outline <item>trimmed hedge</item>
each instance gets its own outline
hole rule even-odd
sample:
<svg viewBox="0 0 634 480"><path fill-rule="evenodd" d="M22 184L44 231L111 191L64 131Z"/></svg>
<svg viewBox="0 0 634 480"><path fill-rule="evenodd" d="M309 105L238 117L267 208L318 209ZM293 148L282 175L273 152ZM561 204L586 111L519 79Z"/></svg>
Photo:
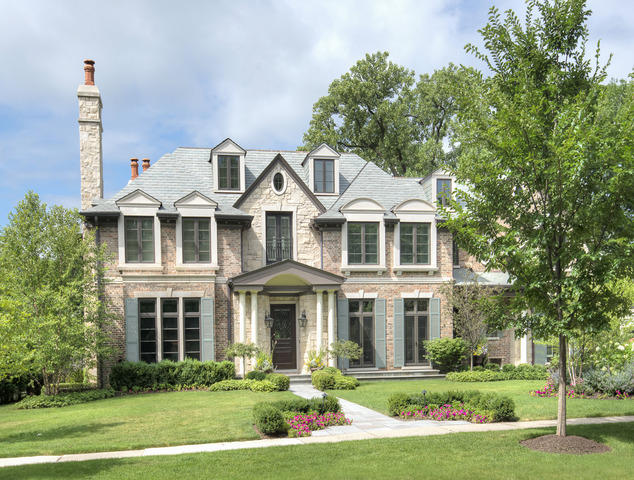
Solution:
<svg viewBox="0 0 634 480"><path fill-rule="evenodd" d="M229 361L217 362L210 361L202 362L190 359L180 362L175 362L164 360L158 363L132 362L122 362L115 365L111 372L109 380L111 387L118 391L125 390L131 390L135 387L146 389L150 389L157 385L163 384L170 385L192 385L209 386L223 380L233 379L235 375L235 364Z"/></svg>
<svg viewBox="0 0 634 480"><path fill-rule="evenodd" d="M290 385L290 379L286 375L278 374L268 374L264 380L245 379L241 380L234 379L221 381L214 384L209 387L209 391L221 391L244 390L250 390L256 392L270 392L287 390Z"/></svg>
<svg viewBox="0 0 634 480"><path fill-rule="evenodd" d="M265 379L271 382L277 386L277 391L287 391L290 386L290 379L287 375L275 373L270 374L266 375Z"/></svg>
<svg viewBox="0 0 634 480"><path fill-rule="evenodd" d="M265 379L267 374L265 372L257 371L253 370L255 371L251 371L246 374L245 379L251 380L255 380L260 381Z"/></svg>
<svg viewBox="0 0 634 480"><path fill-rule="evenodd" d="M530 365L524 364L514 368L509 368L505 365L501 371L483 370L475 371L453 372L447 373L446 380L456 382L485 382L511 380L546 380L549 375L544 365Z"/></svg>
<svg viewBox="0 0 634 480"><path fill-rule="evenodd" d="M344 376L341 371L333 367L327 367L321 370L318 370L312 373L311 378L312 383L317 389L322 391L330 389L339 390L352 390L359 386L359 382L356 378L349 376Z"/></svg>
<svg viewBox="0 0 634 480"><path fill-rule="evenodd" d="M395 416L399 415L403 411L413 411L417 409L422 409L427 406L435 406L450 405L456 403L463 403L473 409L491 416L493 421L498 422L511 420L514 416L514 402L510 397L501 395L494 393L485 393L477 391L449 391L447 392L433 392L421 397L420 394L410 395L399 393L391 395L388 399L388 411L390 415Z"/></svg>
<svg viewBox="0 0 634 480"><path fill-rule="evenodd" d="M80 392L61 393L57 395L51 396L46 395L30 396L25 398L17 404L17 409L32 409L41 408L62 407L79 404L102 399L109 398L115 396L114 388L100 390L96 389Z"/></svg>

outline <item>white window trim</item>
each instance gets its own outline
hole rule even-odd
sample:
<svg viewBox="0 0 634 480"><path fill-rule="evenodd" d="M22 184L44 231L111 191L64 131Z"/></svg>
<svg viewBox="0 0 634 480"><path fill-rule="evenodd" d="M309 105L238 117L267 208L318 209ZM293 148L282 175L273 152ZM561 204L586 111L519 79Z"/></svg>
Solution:
<svg viewBox="0 0 634 480"><path fill-rule="evenodd" d="M450 199L454 199L454 193L456 189L455 184L456 186L456 180L454 176L442 174L432 175L432 200L434 204L438 204L438 195L437 186L438 180L449 180L451 183Z"/></svg>
<svg viewBox="0 0 634 480"><path fill-rule="evenodd" d="M272 172L269 179L270 181L271 190L278 196L284 195L288 187L288 177L284 169L278 167ZM282 174L284 181L283 188L279 191L275 189L274 184L274 178L277 173Z"/></svg>
<svg viewBox="0 0 634 480"><path fill-rule="evenodd" d="M360 299L378 299L379 297L378 293L376 292L366 292L362 289L357 292L352 292L346 293L346 299L351 299L355 300Z"/></svg>
<svg viewBox="0 0 634 480"><path fill-rule="evenodd" d="M262 206L262 212L261 216L262 220L262 255L262 265L267 266L266 253L266 215L268 212L283 213L292 213L292 239L293 243L292 260L297 261L298 236L297 221L297 206L291 206L279 204L274 205L266 205Z"/></svg>
<svg viewBox="0 0 634 480"><path fill-rule="evenodd" d="M310 169L309 176L310 190L317 196L339 196L339 158L323 155L316 155L315 157L311 157L309 160ZM334 192L316 192L315 189L315 180L314 182L315 174L314 160L320 160L333 160L334 166L333 180L334 184Z"/></svg>
<svg viewBox="0 0 634 480"><path fill-rule="evenodd" d="M124 206L120 206L121 215L118 220L118 249L119 263L117 267L120 270L133 270L162 271L161 232L160 221L157 215L158 210L158 206L136 206L130 207ZM154 255L154 263L132 262L126 263L125 246L125 217L153 217Z"/></svg>
<svg viewBox="0 0 634 480"><path fill-rule="evenodd" d="M212 158L214 190L215 193L244 193L246 187L245 170L245 157L246 153L243 149L230 139L226 139L212 151ZM238 190L220 189L219 187L218 156L239 156L240 181Z"/></svg>
<svg viewBox="0 0 634 480"><path fill-rule="evenodd" d="M189 270L212 271L218 270L217 237L217 224L215 220L215 208L203 207L189 207L181 206L177 208L180 214L176 224L176 259L175 270ZM211 261L206 263L183 263L183 251L182 230L183 218L193 218L208 218L210 221L210 238L211 246L210 251L211 257Z"/></svg>
<svg viewBox="0 0 634 480"><path fill-rule="evenodd" d="M433 292L421 292L420 290L416 290L413 292L409 292L401 293L401 298L406 299L429 299L434 298Z"/></svg>
<svg viewBox="0 0 634 480"><path fill-rule="evenodd" d="M346 221L342 228L342 265L341 269L344 275L354 272L376 272L379 276L386 271L386 231L383 213L345 213ZM350 222L355 223L379 223L379 263L375 265L359 264L348 264L348 225Z"/></svg>
<svg viewBox="0 0 634 480"><path fill-rule="evenodd" d="M397 215L400 221L395 227L394 232L394 270L398 276L403 272L427 272L431 275L439 270L437 263L437 223L434 213L414 214L405 213ZM400 262L400 230L401 222L406 223L426 223L430 224L430 264L412 264L402 265Z"/></svg>

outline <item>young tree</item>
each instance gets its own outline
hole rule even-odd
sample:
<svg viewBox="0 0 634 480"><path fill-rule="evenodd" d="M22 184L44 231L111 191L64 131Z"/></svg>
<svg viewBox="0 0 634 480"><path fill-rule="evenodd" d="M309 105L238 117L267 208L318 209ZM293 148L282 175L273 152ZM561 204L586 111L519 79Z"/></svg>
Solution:
<svg viewBox="0 0 634 480"><path fill-rule="evenodd" d="M632 273L634 230L632 199L634 186L632 89L616 105L610 89L600 83L605 79L605 70L585 58L588 11L583 0L547 0L542 2L528 1L525 26L511 10L503 21L495 7L490 11L489 24L480 30L488 55L470 45L466 48L483 61L493 74L485 80L481 94L472 98L460 133L462 153L455 173L459 182L467 185L447 212L448 227L455 232L461 245L491 268L499 268L509 273L514 284L515 297L509 310L515 314L498 323L500 328L512 325L521 336L530 330L536 338L558 337L559 346L559 398L557 435L566 436L566 344L570 334L600 330L607 325L611 313L625 313L627 302L624 296L609 287L613 280Z"/></svg>
<svg viewBox="0 0 634 480"><path fill-rule="evenodd" d="M0 374L12 375L35 368L43 373L45 394L57 394L60 380L73 370L92 367L99 356L105 356L110 353L103 327L111 318L101 296L102 283L95 281L102 273L105 250L97 246L93 234L82 236L81 219L77 211L57 206L47 209L36 194L29 192L9 216L9 223L0 233L0 289L2 296L0 307Z"/></svg>
<svg viewBox="0 0 634 480"><path fill-rule="evenodd" d="M235 342L228 346L225 352L226 358L232 358L239 357L242 359L243 377L246 377L247 358L252 358L259 354L261 351L260 347L253 343L245 343Z"/></svg>
<svg viewBox="0 0 634 480"><path fill-rule="evenodd" d="M457 68L452 64L430 75L424 74L416 83L414 72L388 61L388 52L377 52L360 60L345 74L331 83L326 96L322 97L315 103L309 129L304 136L306 148L314 148L324 142L341 151L357 153L396 176L421 175L429 173L440 165L454 158L454 150L446 152L444 143L451 141L453 130L452 126L458 111L458 94L474 76L467 74L468 69Z"/></svg>
<svg viewBox="0 0 634 480"><path fill-rule="evenodd" d="M499 293L492 288L478 283L476 274L472 273L468 281L460 285L453 282L441 288L441 292L447 301L447 305L453 315L454 328L458 336L463 339L469 349L470 355L470 369L473 370L473 363L475 351L486 343L486 336L489 324L496 316L497 309L501 304Z"/></svg>

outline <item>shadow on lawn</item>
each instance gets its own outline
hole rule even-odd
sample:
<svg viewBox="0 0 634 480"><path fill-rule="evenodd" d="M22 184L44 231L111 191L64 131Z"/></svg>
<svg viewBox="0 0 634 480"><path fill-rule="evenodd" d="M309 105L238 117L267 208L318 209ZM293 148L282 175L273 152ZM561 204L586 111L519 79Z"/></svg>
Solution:
<svg viewBox="0 0 634 480"><path fill-rule="evenodd" d="M104 472L119 466L124 461L116 459L102 460L82 462L75 462L48 464L29 465L18 467L7 467L0 469L0 476L3 480L24 479L32 479L36 480L49 479L81 479L105 476Z"/></svg>
<svg viewBox="0 0 634 480"><path fill-rule="evenodd" d="M10 443L14 444L20 442L49 442L53 440L57 440L75 437L85 437L87 433L93 434L105 429L116 427L123 424L123 422L114 422L112 423L99 423L72 425L46 429L39 431L32 431L15 433L2 438L0 436L0 451L2 451L2 444L6 443Z"/></svg>

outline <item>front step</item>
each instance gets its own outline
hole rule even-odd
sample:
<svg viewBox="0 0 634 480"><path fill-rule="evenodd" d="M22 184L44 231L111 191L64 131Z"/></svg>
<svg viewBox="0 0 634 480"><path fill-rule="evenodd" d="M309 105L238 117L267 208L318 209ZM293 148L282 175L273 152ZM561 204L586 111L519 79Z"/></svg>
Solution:
<svg viewBox="0 0 634 480"><path fill-rule="evenodd" d="M361 381L377 381L400 380L444 379L446 375L440 374L438 370L429 368L421 368L423 369L385 370L379 370L363 371L349 370L344 373L345 375L352 376ZM311 374L289 374L291 384L304 384L311 383Z"/></svg>

